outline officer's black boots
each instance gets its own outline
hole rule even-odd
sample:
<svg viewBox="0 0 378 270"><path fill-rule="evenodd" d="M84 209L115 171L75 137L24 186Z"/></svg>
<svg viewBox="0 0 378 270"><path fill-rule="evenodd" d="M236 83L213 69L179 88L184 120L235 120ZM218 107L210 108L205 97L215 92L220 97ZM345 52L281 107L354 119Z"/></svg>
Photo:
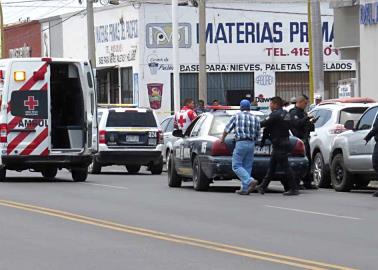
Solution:
<svg viewBox="0 0 378 270"><path fill-rule="evenodd" d="M378 189L373 195L373 197L378 197Z"/></svg>
<svg viewBox="0 0 378 270"><path fill-rule="evenodd" d="M294 189L292 189L288 191L283 193L284 196L292 196L299 195L299 191Z"/></svg>

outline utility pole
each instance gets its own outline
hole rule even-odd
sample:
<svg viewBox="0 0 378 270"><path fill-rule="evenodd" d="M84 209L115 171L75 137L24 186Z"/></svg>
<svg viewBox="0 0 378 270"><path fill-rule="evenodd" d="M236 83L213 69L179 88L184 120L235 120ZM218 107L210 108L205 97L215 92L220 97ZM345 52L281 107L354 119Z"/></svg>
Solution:
<svg viewBox="0 0 378 270"><path fill-rule="evenodd" d="M173 97L174 101L174 111L177 112L180 110L180 79L179 62L180 64L179 57L179 34L178 11L178 0L172 0L172 34L173 56L173 64L174 72L173 70L174 93Z"/></svg>
<svg viewBox="0 0 378 270"><path fill-rule="evenodd" d="M206 5L205 0L199 0L199 99L204 100L205 104L207 104L207 83L206 60Z"/></svg>
<svg viewBox="0 0 378 270"><path fill-rule="evenodd" d="M309 98L311 103L314 99L314 86L313 67L313 52L312 39L313 41L312 32L312 18L311 13L312 15L311 8L311 0L308 0L308 7L307 5L308 13L308 35L309 55Z"/></svg>
<svg viewBox="0 0 378 270"><path fill-rule="evenodd" d="M1 34L0 41L0 58L3 58L4 54L4 48L5 50L4 43L4 28L3 11L1 1L1 0L0 1L0 25L0 36Z"/></svg>
<svg viewBox="0 0 378 270"><path fill-rule="evenodd" d="M314 100L314 92L320 95L324 98L329 98L324 96L325 93L324 88L324 70L323 43L322 26L321 17L320 0L308 0L309 20L309 30L310 61L310 101L313 102Z"/></svg>
<svg viewBox="0 0 378 270"><path fill-rule="evenodd" d="M87 0L87 4L86 8L87 14L87 35L88 41L87 45L88 49L88 58L91 62L92 68L96 68L96 60L95 45L94 26L94 11L93 6L94 0Z"/></svg>

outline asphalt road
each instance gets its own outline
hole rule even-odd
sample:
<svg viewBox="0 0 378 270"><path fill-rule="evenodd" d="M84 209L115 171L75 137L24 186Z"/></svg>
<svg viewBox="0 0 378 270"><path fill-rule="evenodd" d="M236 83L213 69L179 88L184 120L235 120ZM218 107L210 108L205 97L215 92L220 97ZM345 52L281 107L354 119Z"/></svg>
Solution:
<svg viewBox="0 0 378 270"><path fill-rule="evenodd" d="M103 175L90 176L86 183L73 183L68 172L61 172L55 181L45 181L37 173L7 173L10 177L7 182L0 183L0 269L34 270L75 269L173 269L259 269L378 269L378 233L378 199L371 197L372 191L337 193L331 190L305 191L298 197L283 197L278 183L273 183L273 190L265 195L253 194L249 196L240 196L233 193L238 187L237 182L220 182L208 192L194 192L190 183L185 183L183 188L175 189L167 188L167 175L152 176L148 173L129 175L120 167L110 167Z"/></svg>

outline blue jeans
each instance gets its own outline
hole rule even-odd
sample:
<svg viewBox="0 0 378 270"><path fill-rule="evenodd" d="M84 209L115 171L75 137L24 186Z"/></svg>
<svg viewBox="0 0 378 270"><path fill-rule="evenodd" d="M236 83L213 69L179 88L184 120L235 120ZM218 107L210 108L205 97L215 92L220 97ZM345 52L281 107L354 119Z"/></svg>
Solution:
<svg viewBox="0 0 378 270"><path fill-rule="evenodd" d="M245 141L237 141L233 152L232 159L232 168L235 173L241 181L243 191L247 191L252 179L251 177L252 173L252 167L254 158L254 154L255 142L247 140Z"/></svg>

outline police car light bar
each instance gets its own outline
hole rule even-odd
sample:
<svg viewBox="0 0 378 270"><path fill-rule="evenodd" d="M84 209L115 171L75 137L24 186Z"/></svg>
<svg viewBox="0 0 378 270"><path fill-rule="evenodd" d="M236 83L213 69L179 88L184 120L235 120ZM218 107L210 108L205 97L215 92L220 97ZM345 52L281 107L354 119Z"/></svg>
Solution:
<svg viewBox="0 0 378 270"><path fill-rule="evenodd" d="M218 106L206 106L207 109L214 110L240 110L240 106L226 106L220 105ZM265 110L269 109L269 107L255 106L251 106L251 110L256 111Z"/></svg>

